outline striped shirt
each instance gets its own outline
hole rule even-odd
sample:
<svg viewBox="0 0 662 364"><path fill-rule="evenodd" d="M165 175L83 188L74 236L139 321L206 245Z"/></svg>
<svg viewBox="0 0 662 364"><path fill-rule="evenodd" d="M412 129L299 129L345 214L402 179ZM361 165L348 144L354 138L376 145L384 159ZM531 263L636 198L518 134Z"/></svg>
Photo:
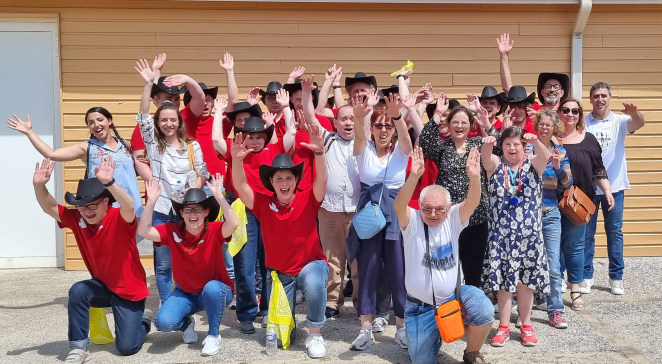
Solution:
<svg viewBox="0 0 662 364"><path fill-rule="evenodd" d="M557 194L557 186L562 186L565 190L571 187L573 183L572 174L570 168L569 160L566 154L566 150L563 146L557 145L552 142L553 147L555 147L563 157L561 164L561 168L557 170L554 167L550 157L542 176L542 182L543 186L542 193L542 207L553 207L558 205ZM531 147L532 154L535 154L535 148Z"/></svg>

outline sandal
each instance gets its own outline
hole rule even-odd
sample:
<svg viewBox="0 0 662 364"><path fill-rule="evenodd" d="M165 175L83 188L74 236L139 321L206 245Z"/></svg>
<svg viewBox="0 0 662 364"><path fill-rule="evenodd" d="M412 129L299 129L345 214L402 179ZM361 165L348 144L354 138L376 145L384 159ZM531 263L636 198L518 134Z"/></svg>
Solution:
<svg viewBox="0 0 662 364"><path fill-rule="evenodd" d="M581 292L577 291L573 291L569 294L572 300L571 309L575 311L580 311L584 310L584 302L575 302L579 299L583 297L582 296ZM574 298L572 298L573 293L574 294L578 294L578 296Z"/></svg>
<svg viewBox="0 0 662 364"><path fill-rule="evenodd" d="M465 352L463 358L464 363L471 364L490 364L487 362L485 362L485 360L481 353L478 351L474 351L472 352ZM477 357L481 359L481 361L476 361Z"/></svg>

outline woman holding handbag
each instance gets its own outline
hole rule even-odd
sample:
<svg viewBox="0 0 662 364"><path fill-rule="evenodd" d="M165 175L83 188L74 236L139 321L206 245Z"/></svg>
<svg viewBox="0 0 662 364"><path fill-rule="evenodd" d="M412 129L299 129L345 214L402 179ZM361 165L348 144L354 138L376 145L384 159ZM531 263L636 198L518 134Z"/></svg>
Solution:
<svg viewBox="0 0 662 364"><path fill-rule="evenodd" d="M573 179L574 186L579 189L592 201L596 192L596 184L604 191L611 210L614 204L612 193L606 170L603 165L601 147L595 136L585 131L585 126L582 108L578 101L568 98L560 103L558 110L559 116L564 126L564 131L561 135L562 143L567 152ZM584 303L582 299L579 285L583 279L585 224L576 225L565 215L561 213L561 250L564 258L561 262L561 273L567 268L568 280L571 290L572 309L578 311L584 309ZM560 201L566 189L558 187L557 196Z"/></svg>
<svg viewBox="0 0 662 364"><path fill-rule="evenodd" d="M383 271L379 268L383 265L391 290L397 328L395 340L402 348L407 348L407 342L404 321L404 310L406 298L404 279L404 262L402 240L396 215L393 209L393 201L404 184L407 165L412 146L407 127L400 112L401 102L396 94L391 94L386 100L386 112L381 114L373 113L367 99L359 96L351 100L354 108L355 131L354 154L357 159L361 189L357 210L347 239L349 260L357 259L360 285L357 310L361 317L361 327L359 335L352 343L351 350L364 350L375 342L372 330L372 315L378 313L376 309L378 277ZM364 208L371 209L377 208L381 213L383 228L370 238L362 239L357 232L360 222L356 220ZM370 97L375 99L378 95L374 90Z"/></svg>

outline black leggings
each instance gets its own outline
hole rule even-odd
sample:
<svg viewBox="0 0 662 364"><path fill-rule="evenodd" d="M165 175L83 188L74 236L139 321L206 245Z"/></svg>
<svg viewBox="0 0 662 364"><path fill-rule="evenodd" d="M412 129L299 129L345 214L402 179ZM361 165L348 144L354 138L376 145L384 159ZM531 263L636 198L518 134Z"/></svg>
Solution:
<svg viewBox="0 0 662 364"><path fill-rule="evenodd" d="M480 224L466 227L461 233L459 237L459 254L461 261L464 275L465 285L470 285L479 288L481 287L482 266L484 261L488 238L488 221Z"/></svg>

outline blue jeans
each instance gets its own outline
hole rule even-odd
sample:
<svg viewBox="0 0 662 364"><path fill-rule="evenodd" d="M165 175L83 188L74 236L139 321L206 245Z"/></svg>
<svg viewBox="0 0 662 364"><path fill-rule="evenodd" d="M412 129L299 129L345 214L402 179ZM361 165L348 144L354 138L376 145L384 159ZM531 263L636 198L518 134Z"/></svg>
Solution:
<svg viewBox="0 0 662 364"><path fill-rule="evenodd" d="M624 191L620 191L612 194L615 201L614 208L608 212L609 206L604 195L596 196L593 201L596 207L596 213L593 215L586 228L585 238L583 275L585 279L592 279L594 271L593 266L593 260L595 252L595 234L597 226L597 212L601 204L604 220L604 226L607 238L607 248L609 263L609 277L613 280L622 280L624 265L623 253L624 247L624 243L622 230L623 222L624 198Z"/></svg>
<svg viewBox="0 0 662 364"><path fill-rule="evenodd" d="M547 311L550 318L553 316L554 311L561 313L564 309L564 306L561 295L561 291L562 280L560 268L561 238L561 214L558 207L553 207L548 210L542 212L542 233L548 259L551 292L547 299Z"/></svg>
<svg viewBox="0 0 662 364"><path fill-rule="evenodd" d="M164 304L172 290L172 268L171 257L169 247L163 245L159 247L154 246L154 260L155 278L161 305ZM152 218L152 226L158 226L170 222L174 223L180 221L179 218L171 211L168 215L155 211L154 210Z"/></svg>
<svg viewBox="0 0 662 364"><path fill-rule="evenodd" d="M323 260L316 260L308 263L304 266L297 276L292 276L279 272L278 275L287 296L292 314L294 317L295 307L295 290L303 290L306 302L307 323L310 328L321 328L325 325L326 319L325 314L327 294L326 284L329 271L328 263ZM270 273L266 280L268 284L266 288L267 296L270 296L273 281ZM296 335L296 330L293 330L290 338L294 339Z"/></svg>
<svg viewBox="0 0 662 364"><path fill-rule="evenodd" d="M209 325L208 335L219 336L219 329L225 307L231 303L233 295L231 288L225 284L216 280L212 280L207 283L201 292L197 293L186 293L178 285L160 309L156 318L155 326L162 332L175 331L184 331L190 323L188 317L202 310L206 312Z"/></svg>
<svg viewBox="0 0 662 364"><path fill-rule="evenodd" d="M405 320L408 345L408 349L410 361L415 364L436 364L440 346L440 334L436 323L434 306L426 305L422 306L407 300L405 307ZM476 327L491 324L494 320L494 307L483 291L473 286L462 285L460 293L464 308L463 315L466 321L472 326ZM455 294L448 301L455 299Z"/></svg>
<svg viewBox="0 0 662 364"><path fill-rule="evenodd" d="M121 355L132 355L138 352L142 347L146 334L150 332L151 323L142 320L143 313L145 308L145 299L138 301L131 301L120 297L111 292L101 281L94 279L76 282L69 290L68 311L68 318L69 322L68 337L71 348L83 349L88 347L90 342L89 335L90 307L112 307L115 324L115 345Z"/></svg>
<svg viewBox="0 0 662 364"><path fill-rule="evenodd" d="M570 284L580 284L583 279L584 255L584 244L586 225L577 226L561 212L561 248L563 259L561 263L560 272L567 270L568 277L567 279Z"/></svg>

